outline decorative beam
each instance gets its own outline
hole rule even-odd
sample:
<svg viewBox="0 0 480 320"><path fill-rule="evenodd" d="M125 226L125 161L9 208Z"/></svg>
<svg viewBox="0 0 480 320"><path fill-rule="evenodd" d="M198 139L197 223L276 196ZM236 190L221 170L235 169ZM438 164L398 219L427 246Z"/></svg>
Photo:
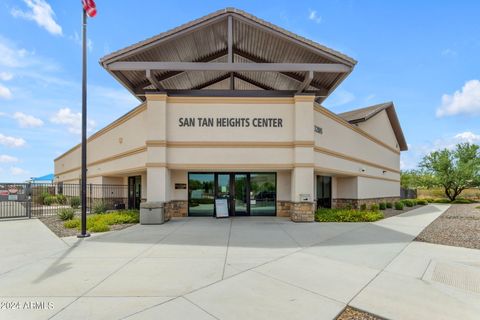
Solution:
<svg viewBox="0 0 480 320"><path fill-rule="evenodd" d="M150 69L147 69L146 72L146 77L153 86L159 91L164 90L163 86L161 85L154 75Z"/></svg>
<svg viewBox="0 0 480 320"><path fill-rule="evenodd" d="M260 63L266 63L270 61L268 61L248 53L237 48L235 48L234 52L235 54L240 56L253 62ZM290 72L281 72L279 73L295 81L299 82L303 82L303 78L300 76L294 73ZM324 90L325 92L329 91L322 86L312 81L310 85L320 90Z"/></svg>
<svg viewBox="0 0 480 320"><path fill-rule="evenodd" d="M207 62L215 60L226 55L227 54L227 50L226 49L222 49L217 52L216 53L205 56L193 62ZM168 71L161 75L155 77L159 83L165 80L178 75L184 73L184 71ZM135 91L142 91L145 86L149 85L149 83L147 82L143 82L135 87Z"/></svg>
<svg viewBox="0 0 480 320"><path fill-rule="evenodd" d="M227 73L223 75L206 82L192 88L189 90L201 90L209 86L224 80L229 78L231 77L231 73Z"/></svg>
<svg viewBox="0 0 480 320"><path fill-rule="evenodd" d="M204 62L157 62L153 61L145 62L124 61L120 62L115 62L108 66L108 69L112 71L141 71L149 69L151 70L174 71L214 71L237 72L310 72L308 71L323 73L345 73L350 72L351 68L343 64L307 63L242 63Z"/></svg>
<svg viewBox="0 0 480 320"><path fill-rule="evenodd" d="M313 79L314 75L315 74L311 71L309 71L305 77L303 81L298 89L297 93L301 93L302 92L309 87L309 86Z"/></svg>
<svg viewBox="0 0 480 320"><path fill-rule="evenodd" d="M236 73L234 73L234 77L251 84L255 86L264 90L274 91L275 89L271 87L257 81L251 79L240 74Z"/></svg>
<svg viewBox="0 0 480 320"><path fill-rule="evenodd" d="M232 63L234 62L233 49L233 20L232 15L229 15L227 19L227 25L228 23L227 30L227 48L228 54L227 61L228 63ZM233 72L231 72L230 75L230 90L234 90L235 89Z"/></svg>

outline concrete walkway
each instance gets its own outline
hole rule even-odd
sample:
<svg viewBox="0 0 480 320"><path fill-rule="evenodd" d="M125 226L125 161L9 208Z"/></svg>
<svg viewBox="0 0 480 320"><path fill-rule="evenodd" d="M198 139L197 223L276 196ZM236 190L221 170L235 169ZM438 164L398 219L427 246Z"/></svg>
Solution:
<svg viewBox="0 0 480 320"><path fill-rule="evenodd" d="M0 302L21 302L22 310L0 310L0 319L259 319L334 319L347 304L383 317L394 319L477 319L480 312L480 251L421 243L412 241L421 230L447 209L447 205L430 205L375 223L323 223L295 224L286 219L270 217L249 217L229 219L193 218L174 220L162 226L134 226L120 231L99 235L83 240L72 238L58 239L37 220L0 222L1 241L0 249L8 255L2 255L0 277ZM36 302L41 310L24 310L25 302Z"/></svg>

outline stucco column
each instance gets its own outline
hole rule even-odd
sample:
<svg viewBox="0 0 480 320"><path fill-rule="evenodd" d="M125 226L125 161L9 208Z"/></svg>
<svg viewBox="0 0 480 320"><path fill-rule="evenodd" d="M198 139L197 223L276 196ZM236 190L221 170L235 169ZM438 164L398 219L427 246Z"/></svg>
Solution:
<svg viewBox="0 0 480 320"><path fill-rule="evenodd" d="M294 113L294 167L292 171L291 186L291 196L292 200L291 219L296 222L310 222L314 221L314 176L314 95L296 95L294 98L295 102Z"/></svg>
<svg viewBox="0 0 480 320"><path fill-rule="evenodd" d="M146 147L147 145L147 160L146 164L147 170L147 202L156 201L169 202L170 175L167 166L167 149L166 145L167 135L167 94L147 94L147 110L146 114L147 136Z"/></svg>

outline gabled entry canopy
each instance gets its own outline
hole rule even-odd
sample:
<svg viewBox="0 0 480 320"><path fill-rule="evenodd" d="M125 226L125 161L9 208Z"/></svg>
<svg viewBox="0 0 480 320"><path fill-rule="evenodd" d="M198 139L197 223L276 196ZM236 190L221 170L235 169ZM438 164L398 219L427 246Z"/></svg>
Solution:
<svg viewBox="0 0 480 320"><path fill-rule="evenodd" d="M348 75L356 64L355 60L345 55L292 33L240 10L232 8L227 8L213 13L103 57L100 61L101 65L118 80L133 94L143 101L147 92L166 92L170 95L274 95L292 95L296 93L316 94L318 103L323 101Z"/></svg>

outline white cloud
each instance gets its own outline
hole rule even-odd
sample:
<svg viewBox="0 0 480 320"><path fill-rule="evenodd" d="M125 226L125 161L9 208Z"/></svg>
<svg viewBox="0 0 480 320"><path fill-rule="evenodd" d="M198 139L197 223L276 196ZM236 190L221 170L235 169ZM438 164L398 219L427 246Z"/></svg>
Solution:
<svg viewBox="0 0 480 320"><path fill-rule="evenodd" d="M0 98L6 99L10 99L12 96L11 90L8 88L0 84Z"/></svg>
<svg viewBox="0 0 480 320"><path fill-rule="evenodd" d="M13 116L14 119L19 123L20 127L24 128L33 127L39 127L43 125L44 124L42 120L34 117L35 116L28 115L21 112L16 112Z"/></svg>
<svg viewBox="0 0 480 320"><path fill-rule="evenodd" d="M8 72L0 72L0 80L4 81L8 81L12 79L13 78L13 74L12 74Z"/></svg>
<svg viewBox="0 0 480 320"><path fill-rule="evenodd" d="M442 97L442 102L441 106L437 109L436 113L437 117L450 116L459 114L480 115L480 80L471 80L466 82L464 86L459 90L455 91L453 95L445 94Z"/></svg>
<svg viewBox="0 0 480 320"><path fill-rule="evenodd" d="M50 119L51 122L57 124L65 125L70 133L79 134L81 133L81 121L82 117L80 112L76 113L72 112L72 110L68 108L63 108L58 110L56 114ZM92 120L87 120L87 131L92 131L96 123Z"/></svg>
<svg viewBox="0 0 480 320"><path fill-rule="evenodd" d="M82 37L76 32L74 32L73 36L68 37L75 42L75 43L81 47L83 43L82 41ZM87 38L87 49L90 51L94 50L93 49L93 41L89 38Z"/></svg>
<svg viewBox="0 0 480 320"><path fill-rule="evenodd" d="M469 131L465 131L452 136L443 138L428 142L418 145L408 145L408 151L402 152L401 157L400 165L402 170L411 169L415 169L424 156L434 151L435 151L447 148L448 149L454 149L457 144L466 142L478 144L480 143L480 135Z"/></svg>
<svg viewBox="0 0 480 320"><path fill-rule="evenodd" d="M19 47L12 41L0 35L0 67L4 67L2 72L8 73L8 69L16 69L15 74L20 76L27 75L27 76L32 72L32 69L36 70L44 76L45 72L58 71L61 69L56 61L47 58L36 56L35 52L27 50L24 48ZM19 70L22 68L26 69L23 71ZM9 77L9 73L5 76Z"/></svg>
<svg viewBox="0 0 480 320"><path fill-rule="evenodd" d="M480 142L480 135L478 135L472 132L468 131L457 134L454 138L459 142L466 142L474 144Z"/></svg>
<svg viewBox="0 0 480 320"><path fill-rule="evenodd" d="M44 0L23 0L30 10L24 11L15 8L11 10L12 16L34 21L41 27L45 28L49 33L56 35L62 35L62 27L56 22L54 18L55 14L53 10L49 4Z"/></svg>
<svg viewBox="0 0 480 320"><path fill-rule="evenodd" d="M319 22L320 24L322 20L321 16L319 16L316 10L313 10L309 9L309 14L308 19L313 21L318 24Z"/></svg>
<svg viewBox="0 0 480 320"><path fill-rule="evenodd" d="M0 155L0 163L9 163L18 162L18 159L15 157L7 155Z"/></svg>
<svg viewBox="0 0 480 320"><path fill-rule="evenodd" d="M442 56L453 57L457 55L457 52L454 50L449 48L445 48L447 49L442 50L441 54Z"/></svg>
<svg viewBox="0 0 480 320"><path fill-rule="evenodd" d="M329 97L328 104L329 106L334 107L344 105L355 100L355 96L352 92L342 89L338 89L333 92L333 94Z"/></svg>
<svg viewBox="0 0 480 320"><path fill-rule="evenodd" d="M26 49L19 49L14 46L10 41L0 36L0 65L7 67L14 68L21 67L25 66L26 59L24 58L27 57L29 53Z"/></svg>
<svg viewBox="0 0 480 320"><path fill-rule="evenodd" d="M20 147L24 145L25 145L26 141L22 138L18 138L4 135L0 133L0 145L3 145L9 147Z"/></svg>
<svg viewBox="0 0 480 320"><path fill-rule="evenodd" d="M17 167L11 167L10 170L11 174L16 176L20 175L24 175L28 173L29 172L21 168Z"/></svg>

